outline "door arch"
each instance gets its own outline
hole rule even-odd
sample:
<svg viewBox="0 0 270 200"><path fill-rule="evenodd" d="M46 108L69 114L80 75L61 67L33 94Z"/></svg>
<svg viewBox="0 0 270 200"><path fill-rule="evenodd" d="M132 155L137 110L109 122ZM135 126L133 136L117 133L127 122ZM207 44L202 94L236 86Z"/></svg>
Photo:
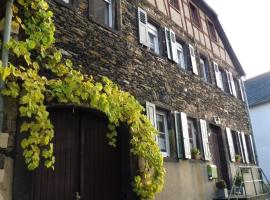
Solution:
<svg viewBox="0 0 270 200"><path fill-rule="evenodd" d="M31 174L31 192L29 200L73 200L77 199L86 200L109 200L132 199L133 194L131 184L131 172L129 146L129 135L126 128L119 129L117 139L117 147L112 147L108 145L108 140L106 136L108 122L105 116L99 112L91 110L91 111L79 108L70 107L70 108L57 108L49 108L51 120L55 130L54 145L54 153L56 157L55 170L48 170L41 166Z"/></svg>

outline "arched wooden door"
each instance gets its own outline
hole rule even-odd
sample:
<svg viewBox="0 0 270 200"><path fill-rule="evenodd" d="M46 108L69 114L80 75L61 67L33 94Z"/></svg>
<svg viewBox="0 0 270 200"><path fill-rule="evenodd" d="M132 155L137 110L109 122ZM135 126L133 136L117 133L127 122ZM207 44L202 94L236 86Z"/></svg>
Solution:
<svg viewBox="0 0 270 200"><path fill-rule="evenodd" d="M84 200L118 200L123 199L121 180L122 182L121 161L121 144L114 148L108 145L108 141L106 137L107 129L107 122L105 118L95 114L83 111L75 111L71 109L53 109L50 114L55 130L54 146L56 159L55 170L53 171L41 167L33 174L32 185L32 200L75 200L79 199Z"/></svg>

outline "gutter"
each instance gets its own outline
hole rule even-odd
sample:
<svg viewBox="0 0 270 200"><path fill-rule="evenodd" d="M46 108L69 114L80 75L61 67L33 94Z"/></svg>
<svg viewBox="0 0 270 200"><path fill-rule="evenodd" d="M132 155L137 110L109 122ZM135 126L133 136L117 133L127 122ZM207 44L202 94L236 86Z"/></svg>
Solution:
<svg viewBox="0 0 270 200"><path fill-rule="evenodd" d="M8 59L9 61L8 52L9 52L7 48L5 47L8 41L10 40L11 32L12 15L13 15L12 9L13 3L14 0L7 0L6 9L5 19L4 26L4 31L2 47L2 58L1 56L3 67L7 67L8 65ZM4 109L4 98L2 94L0 94L0 135L1 135L3 131L3 127ZM1 80L0 83L0 89L1 91L4 87L4 81Z"/></svg>

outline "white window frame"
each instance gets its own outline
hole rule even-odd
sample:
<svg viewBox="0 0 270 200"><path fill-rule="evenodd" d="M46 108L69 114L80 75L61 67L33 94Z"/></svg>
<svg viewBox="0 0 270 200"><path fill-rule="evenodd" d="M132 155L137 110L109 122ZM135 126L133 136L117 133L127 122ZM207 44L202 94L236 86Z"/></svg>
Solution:
<svg viewBox="0 0 270 200"><path fill-rule="evenodd" d="M170 155L170 151L169 140L168 131L167 116L165 112L159 111L157 109L156 114L157 115L156 117L157 131L158 131L157 142L159 146L159 135L161 134L165 135L166 152L165 150L165 152L161 151L161 152L164 157L168 157ZM159 132L158 127L158 117L157 117L159 115L163 116L164 122L164 130L165 132L163 133Z"/></svg>
<svg viewBox="0 0 270 200"><path fill-rule="evenodd" d="M196 135L197 130L196 128L193 120L188 118L187 121L188 126L188 130L189 132L189 124L191 124L192 137L191 139L190 135L188 132L189 137L189 139L190 149L195 148L199 149L197 146L197 133ZM192 139L192 143L190 143L190 140Z"/></svg>
<svg viewBox="0 0 270 200"><path fill-rule="evenodd" d="M202 73L202 77L204 81L208 82L207 74L206 70L206 66L205 61L201 56L199 60L200 66L200 68Z"/></svg>
<svg viewBox="0 0 270 200"><path fill-rule="evenodd" d="M107 25L112 28L113 24L113 17L112 2L114 0L104 0L105 2L106 4L107 2L108 16L107 15L108 24Z"/></svg>
<svg viewBox="0 0 270 200"><path fill-rule="evenodd" d="M148 21L148 33L147 38L148 36L148 45L151 50L150 40L150 36L149 34L153 35L154 37L154 47L153 51L157 54L159 54L159 44L158 31L157 27L156 27L150 23Z"/></svg>
<svg viewBox="0 0 270 200"><path fill-rule="evenodd" d="M184 57L184 52L183 47L180 43L176 42L175 45L176 50L177 54L177 59L176 63L179 65L180 65L181 68L186 69ZM181 52L180 55L180 56L181 57L179 61L179 52Z"/></svg>

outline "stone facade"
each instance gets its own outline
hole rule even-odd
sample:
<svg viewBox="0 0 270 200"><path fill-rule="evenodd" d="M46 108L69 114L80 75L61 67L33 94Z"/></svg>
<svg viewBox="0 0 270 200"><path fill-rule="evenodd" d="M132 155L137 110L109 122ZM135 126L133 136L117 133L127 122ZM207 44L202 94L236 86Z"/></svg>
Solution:
<svg viewBox="0 0 270 200"><path fill-rule="evenodd" d="M240 78L242 72L235 67L219 35L217 44L212 44L209 38L203 36L207 31L206 24L202 25L204 31L196 30L189 19L187 0L180 1L181 12L176 11L167 4L163 6L160 1L133 0L135 1L122 0L117 7L117 30L113 30L95 21L89 14L88 0L77 0L72 7L58 1L50 1L51 8L54 12L56 28L56 46L61 49L64 56L71 59L75 66L85 73L92 74L97 81L102 76L107 76L121 87L120 88L131 93L144 105L148 101L169 112L178 111L185 112L188 116L198 119L203 119L214 125L213 117L219 117L221 129L229 128L250 133L251 131L245 103L241 100L218 89L216 85L214 70L211 64L213 60L231 70L235 77ZM166 55L156 55L147 48L139 44L137 11L138 7L144 8L152 19L162 27L171 27L184 42L193 44L197 55L202 54L206 56L209 62L212 83L205 82L200 76L194 75L191 71L182 69L176 64L168 60ZM167 172L164 191L156 199L168 200L181 199L213 199L215 189L214 182L208 180L205 161L173 160L165 160L165 165ZM10 147L14 146L13 137L15 133L17 108L14 104L10 105L10 101L6 101L5 132L10 133ZM0 185L0 192L3 200L11 200L12 170L12 157L5 159L6 178ZM208 15L200 10L200 17ZM228 161L228 152L225 153ZM232 163L230 168L235 168Z"/></svg>

